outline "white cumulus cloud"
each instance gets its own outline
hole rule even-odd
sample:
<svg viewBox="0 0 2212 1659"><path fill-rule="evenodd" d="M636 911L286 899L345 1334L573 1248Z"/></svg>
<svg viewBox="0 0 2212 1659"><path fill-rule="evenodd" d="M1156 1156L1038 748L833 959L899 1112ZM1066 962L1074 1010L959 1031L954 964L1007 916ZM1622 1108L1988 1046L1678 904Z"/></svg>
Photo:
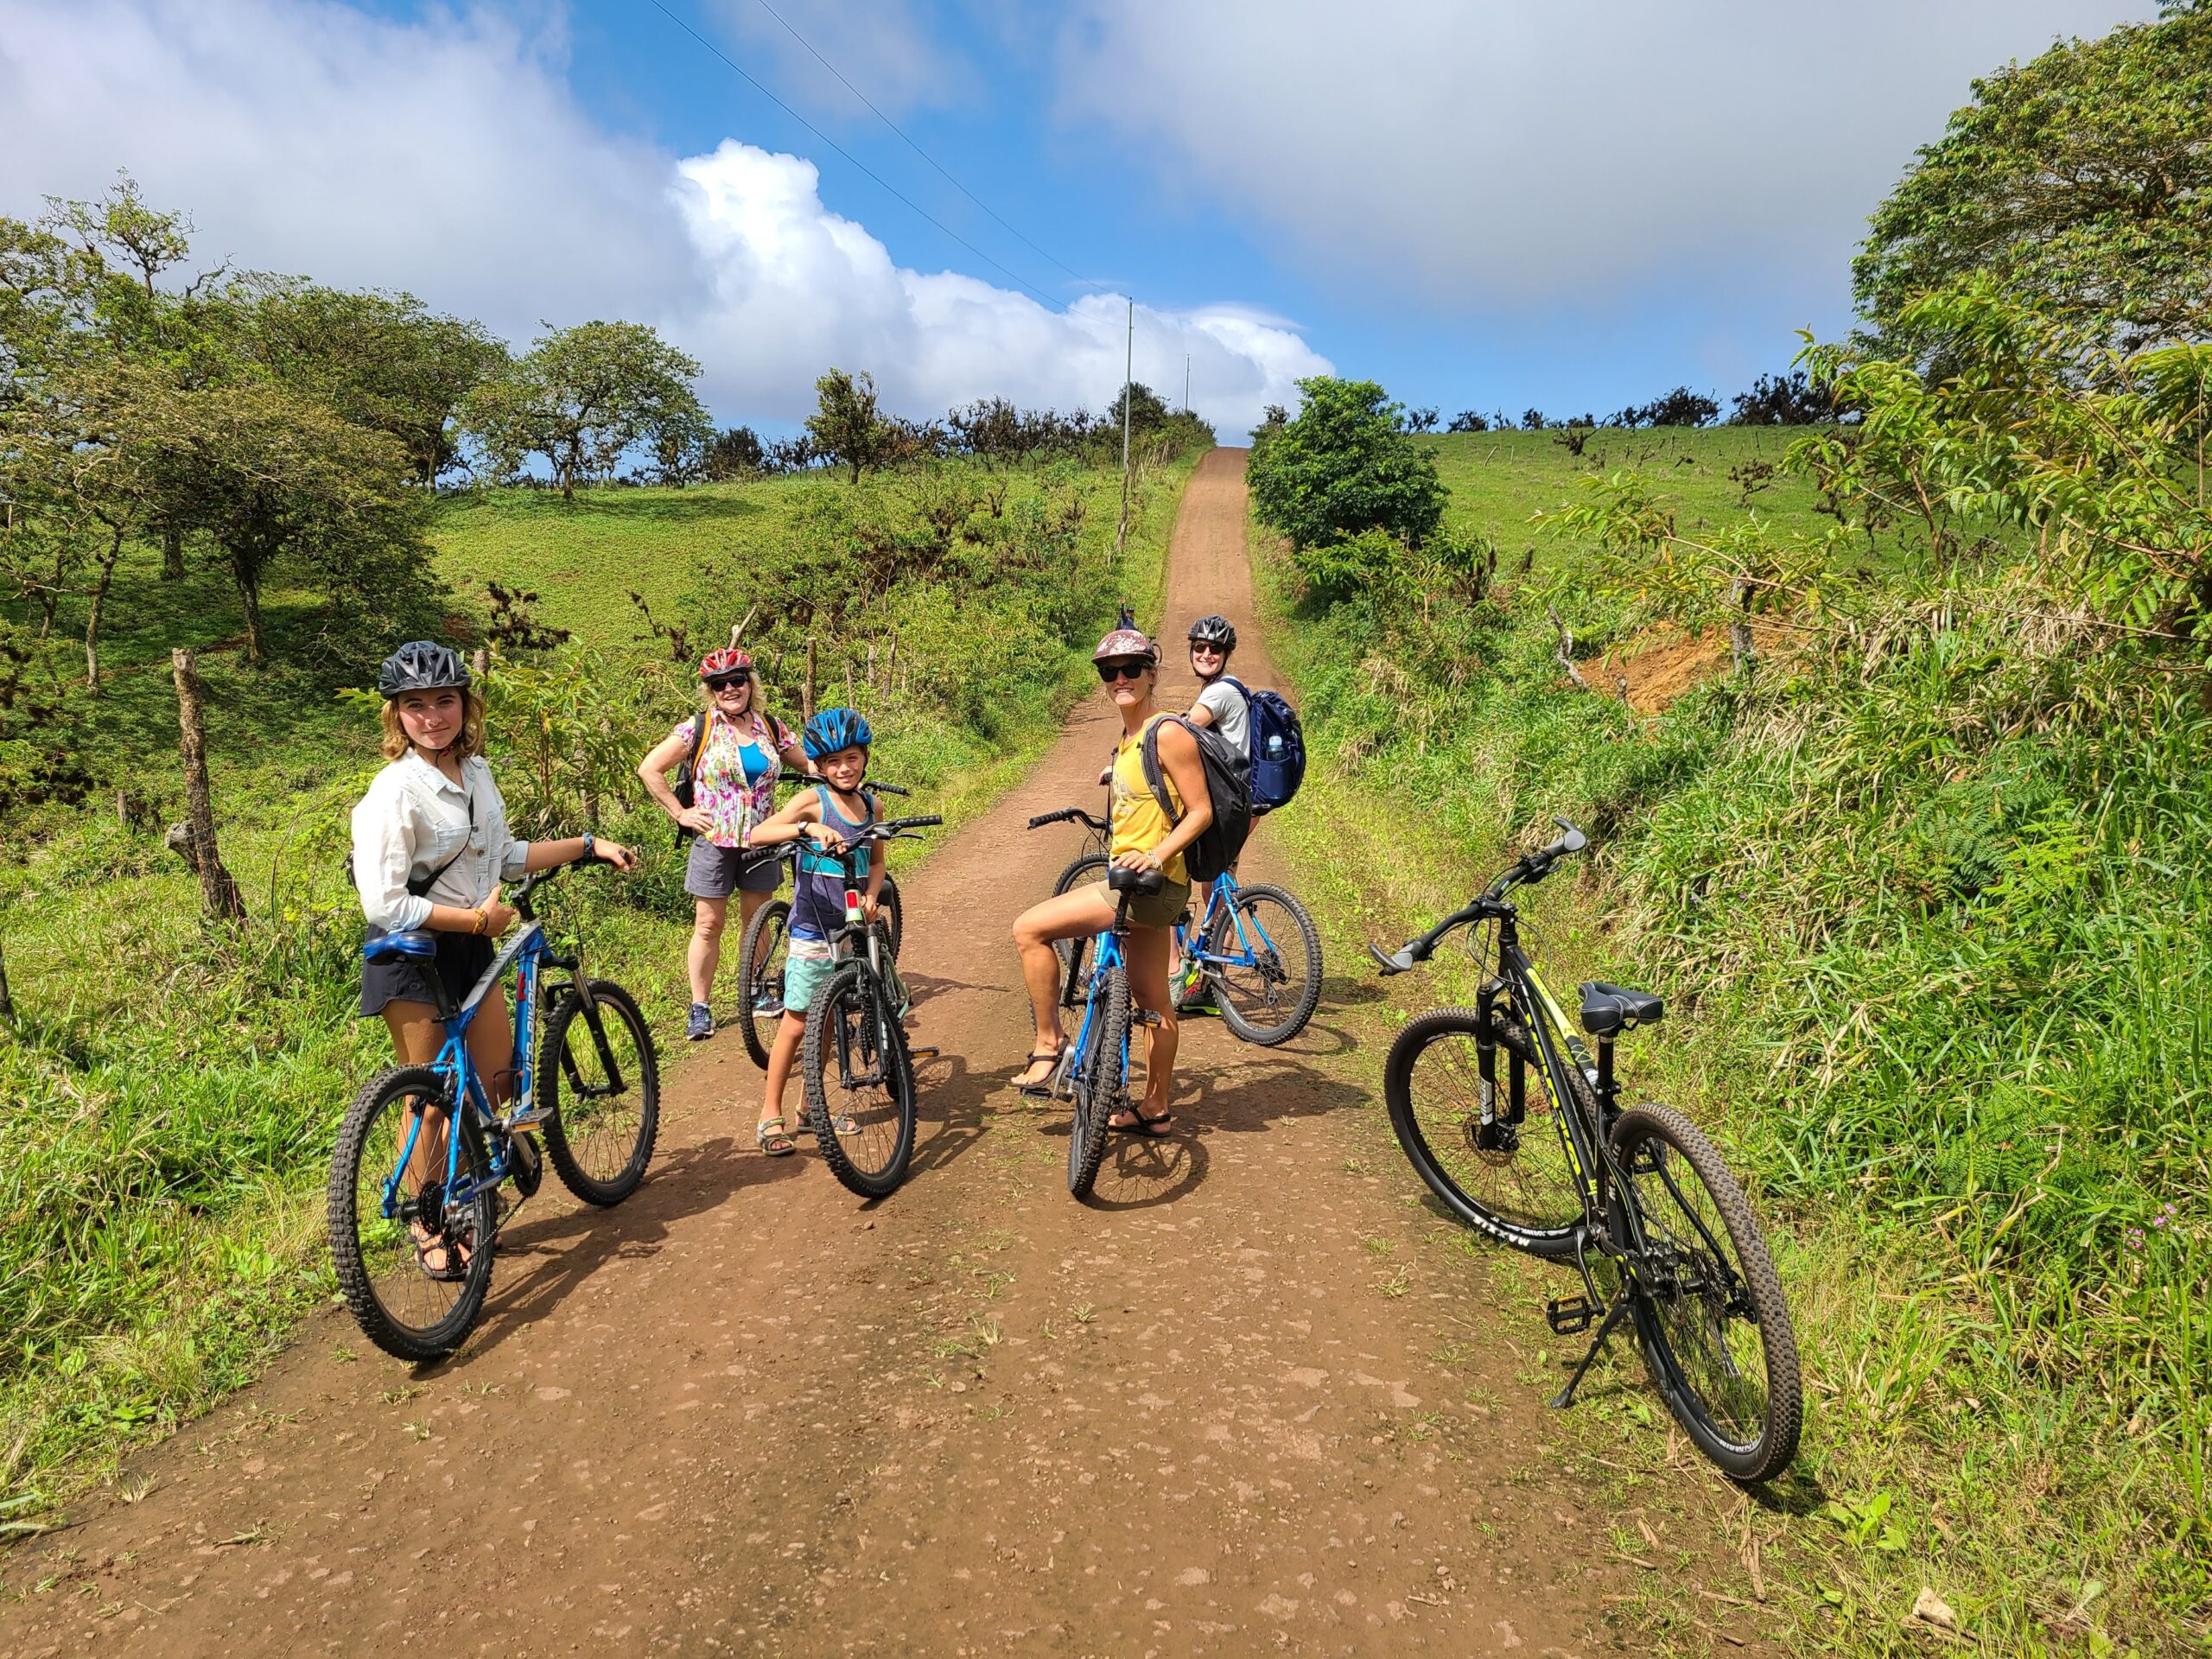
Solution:
<svg viewBox="0 0 2212 1659"><path fill-rule="evenodd" d="M651 321L703 360L708 398L723 420L791 421L811 406L813 378L831 365L874 372L895 410L924 415L981 395L1097 409L1121 382L1123 303L1094 296L1060 313L972 277L905 269L867 229L824 206L810 162L732 141L689 160L602 129L581 109L568 86L556 10L523 20L493 9L397 22L325 0L8 0L0 41L0 213L35 217L45 195L92 196L127 166L155 203L192 212L201 254L343 285L405 288L435 306L480 318L512 340L598 315ZM1246 308L1137 312L1136 372L1173 397L1190 353L1198 406L1230 435L1292 394L1294 378L1328 368L1289 326Z"/></svg>
<svg viewBox="0 0 2212 1659"><path fill-rule="evenodd" d="M1838 285L1867 215L1980 75L2044 50L2059 34L2101 35L2120 21L2155 16L2155 0L1866 0L1850 5L1758 4L1750 0L1583 0L1562 5L1485 0L1070 0L1059 35L1061 111L1068 120L1119 131L1156 166L1161 185L1288 236L1308 266L1454 311L1611 308L1658 292L1723 289L1764 296L1821 274Z"/></svg>

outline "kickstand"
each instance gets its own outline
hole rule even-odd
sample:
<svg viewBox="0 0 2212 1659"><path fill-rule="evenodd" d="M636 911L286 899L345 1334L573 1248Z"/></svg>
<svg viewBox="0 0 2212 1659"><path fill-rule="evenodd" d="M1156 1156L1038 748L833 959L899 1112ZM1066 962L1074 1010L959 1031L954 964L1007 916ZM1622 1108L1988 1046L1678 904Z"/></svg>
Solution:
<svg viewBox="0 0 2212 1659"><path fill-rule="evenodd" d="M1575 1369L1566 1388L1548 1403L1554 1408L1564 1409L1571 1406L1577 1389L1608 1338L1630 1308L1630 1298L1624 1294L1617 1300L1600 1324L1588 1350Z"/></svg>

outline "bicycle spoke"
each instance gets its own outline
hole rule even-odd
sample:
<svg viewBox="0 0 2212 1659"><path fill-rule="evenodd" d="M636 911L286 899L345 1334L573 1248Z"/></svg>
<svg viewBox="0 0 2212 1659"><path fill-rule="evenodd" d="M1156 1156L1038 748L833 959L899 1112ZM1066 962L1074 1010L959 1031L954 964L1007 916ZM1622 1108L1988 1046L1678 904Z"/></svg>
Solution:
<svg viewBox="0 0 2212 1659"><path fill-rule="evenodd" d="M1411 1068L1407 1084L1410 1115L1440 1173L1471 1203L1510 1226L1545 1233L1570 1228L1583 1217L1582 1200L1560 1141L1557 1115L1539 1081L1531 1076L1522 1123L1508 1123L1504 1055L1499 1054L1501 1079L1494 1095L1491 1122L1484 1124L1476 1039L1471 1029L1442 1032L1421 1050Z"/></svg>

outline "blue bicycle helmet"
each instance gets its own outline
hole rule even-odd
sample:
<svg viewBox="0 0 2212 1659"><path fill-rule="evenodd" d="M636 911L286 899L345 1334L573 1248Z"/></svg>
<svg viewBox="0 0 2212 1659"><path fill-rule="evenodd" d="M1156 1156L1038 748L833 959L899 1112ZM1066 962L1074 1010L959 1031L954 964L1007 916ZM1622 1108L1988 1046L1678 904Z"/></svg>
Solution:
<svg viewBox="0 0 2212 1659"><path fill-rule="evenodd" d="M807 721L804 729L804 748L809 758L817 761L849 747L870 747L873 737L868 721L855 709L842 707L822 711Z"/></svg>

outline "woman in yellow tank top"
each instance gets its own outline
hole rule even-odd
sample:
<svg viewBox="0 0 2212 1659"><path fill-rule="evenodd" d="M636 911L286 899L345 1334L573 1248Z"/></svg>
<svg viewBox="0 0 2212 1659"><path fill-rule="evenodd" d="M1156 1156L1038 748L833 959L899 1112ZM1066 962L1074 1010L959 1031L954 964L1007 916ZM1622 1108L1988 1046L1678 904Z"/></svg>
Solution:
<svg viewBox="0 0 2212 1659"><path fill-rule="evenodd" d="M1135 1114L1117 1114L1113 1127L1154 1135L1167 1133L1179 1027L1168 987L1171 927L1189 900L1190 882L1182 851L1211 823L1212 812L1198 746L1189 730L1156 708L1158 651L1155 643L1136 629L1116 629L1101 640L1093 658L1124 726L1110 770L1111 861L1121 868L1159 869L1167 879L1160 894L1133 899L1126 956L1133 998L1138 1007L1159 1016L1159 1023L1147 1027L1147 1090ZM1066 1040L1058 1005L1060 969L1052 942L1094 934L1113 925L1116 904L1103 881L1047 899L1023 913L1014 928L1035 1024L1035 1039L1026 1066L1014 1080L1026 1093L1043 1093ZM1147 729L1165 719L1155 741L1159 761L1175 817L1162 808L1144 778L1141 749Z"/></svg>

